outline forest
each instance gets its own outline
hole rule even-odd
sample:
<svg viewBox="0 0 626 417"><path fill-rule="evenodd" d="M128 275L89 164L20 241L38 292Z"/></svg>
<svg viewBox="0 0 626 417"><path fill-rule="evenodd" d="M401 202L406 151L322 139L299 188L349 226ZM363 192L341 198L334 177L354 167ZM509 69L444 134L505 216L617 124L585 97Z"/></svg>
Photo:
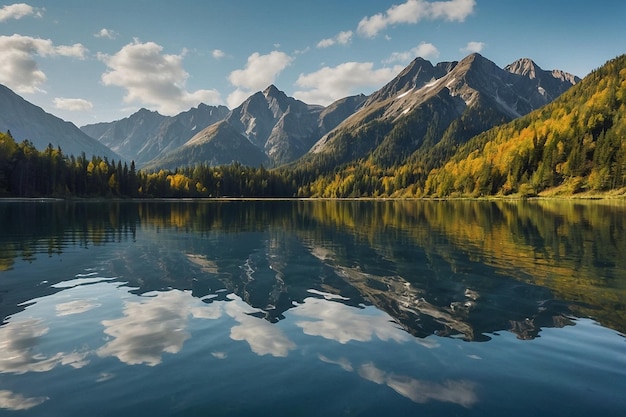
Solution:
<svg viewBox="0 0 626 417"><path fill-rule="evenodd" d="M290 178L282 176L279 172L270 171L263 168L250 168L237 163L225 166L213 167L202 165L170 171L147 172L137 171L134 162L129 164L94 156L87 158L84 153L77 157L64 155L61 149L50 146L39 152L28 140L17 144L9 132L5 134L0 133L0 197L56 197L60 198L79 197L84 198L101 197L150 198L219 197L293 197L296 189Z"/></svg>

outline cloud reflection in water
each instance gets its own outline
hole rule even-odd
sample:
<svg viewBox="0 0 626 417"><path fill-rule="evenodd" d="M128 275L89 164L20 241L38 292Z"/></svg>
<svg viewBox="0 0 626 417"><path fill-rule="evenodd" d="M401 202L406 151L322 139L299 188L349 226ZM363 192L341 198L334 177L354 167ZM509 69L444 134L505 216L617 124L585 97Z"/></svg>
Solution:
<svg viewBox="0 0 626 417"><path fill-rule="evenodd" d="M143 364L154 366L162 362L162 353L177 353L181 350L184 343L190 336L186 329L189 317L208 319L217 319L222 315L218 305L205 305L195 298L188 292L174 290L166 292L147 293L137 301L129 301L125 303L123 317L117 319L101 321L105 328L104 332L114 338L96 351L100 357L115 356L121 361L130 365Z"/></svg>
<svg viewBox="0 0 626 417"><path fill-rule="evenodd" d="M8 410L15 411L27 410L41 404L49 399L48 397L34 397L28 398L23 396L23 395L6 390L0 390L0 409L4 409Z"/></svg>
<svg viewBox="0 0 626 417"><path fill-rule="evenodd" d="M425 403L432 400L457 404L467 408L469 408L477 402L477 397L475 391L475 383L467 381L445 381L441 383L420 380L404 375L399 375L386 372L378 368L372 362L361 365L358 372L361 377L381 385L385 384L401 395L417 403Z"/></svg>
<svg viewBox="0 0 626 417"><path fill-rule="evenodd" d="M100 304L91 302L87 300L75 300L56 305L56 313L58 317L71 315L84 313L100 306Z"/></svg>
<svg viewBox="0 0 626 417"><path fill-rule="evenodd" d="M250 315L258 311L250 307L235 296L231 295L228 297L235 302L226 302L225 309L226 313L237 321L240 325L234 326L231 330L230 335L231 339L241 341L246 341L250 346L253 352L259 355L271 355L277 357L284 357L288 356L289 351L296 348L296 344L290 340L284 334L277 326L272 324L267 321Z"/></svg>
<svg viewBox="0 0 626 417"><path fill-rule="evenodd" d="M49 329L40 319L29 318L8 323L0 328L0 364L0 373L8 373L23 374L29 372L47 372L59 365L69 365L75 368L80 368L89 363L86 359L88 352L73 352L69 353L59 352L51 356L47 356L39 352L35 352L35 348L40 342L41 337L48 333Z"/></svg>
<svg viewBox="0 0 626 417"><path fill-rule="evenodd" d="M376 310L378 315L365 315L363 310L359 310L341 303L311 297L305 299L303 304L299 305L292 310L294 314L310 319L299 321L295 324L304 330L305 335L319 336L345 344L352 340L362 342L371 341L374 335L382 341L392 340L399 342L405 342L411 340L410 336L401 329L393 325L391 317Z"/></svg>

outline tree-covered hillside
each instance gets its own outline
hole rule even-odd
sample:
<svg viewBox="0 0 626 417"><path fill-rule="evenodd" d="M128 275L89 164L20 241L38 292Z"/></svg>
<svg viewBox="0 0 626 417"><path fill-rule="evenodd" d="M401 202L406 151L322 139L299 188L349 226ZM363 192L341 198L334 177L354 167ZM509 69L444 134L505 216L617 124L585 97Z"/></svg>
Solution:
<svg viewBox="0 0 626 417"><path fill-rule="evenodd" d="M441 168L431 171L425 183L424 194L433 196L511 194L534 195L556 187L563 193L575 193L586 190L593 191L604 191L626 187L626 54L608 62L550 104L526 116L477 136L460 148L454 157Z"/></svg>

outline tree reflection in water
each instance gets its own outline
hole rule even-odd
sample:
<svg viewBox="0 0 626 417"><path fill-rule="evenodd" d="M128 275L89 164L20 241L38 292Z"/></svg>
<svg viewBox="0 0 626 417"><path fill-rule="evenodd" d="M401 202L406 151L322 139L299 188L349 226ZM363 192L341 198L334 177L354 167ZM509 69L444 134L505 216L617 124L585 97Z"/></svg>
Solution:
<svg viewBox="0 0 626 417"><path fill-rule="evenodd" d="M16 262L36 262L40 256L54 257L73 247L85 248L129 241L131 250L121 252L111 267L139 294L166 289L189 290L196 297L236 295L253 309L246 313L265 318L271 324L283 319L288 310L307 307L315 297L331 297L336 304L359 308L370 304L390 315L403 330L421 339L433 334L475 341L489 340L491 334L504 330L513 332L521 339L537 338L542 328L570 326L572 316L590 317L620 332L626 332L626 285L620 279L626 272L625 204L621 202L523 201L321 201L225 201L0 203L0 214L7 224L0 233L0 271L13 268ZM22 303L33 298L33 287L22 293L19 285L4 283L5 300L0 312L5 317L23 309ZM302 324L305 331L324 333L320 322L307 322ZM58 291L53 282L35 289L41 296ZM243 319L235 337L244 338L245 316L237 316Z"/></svg>

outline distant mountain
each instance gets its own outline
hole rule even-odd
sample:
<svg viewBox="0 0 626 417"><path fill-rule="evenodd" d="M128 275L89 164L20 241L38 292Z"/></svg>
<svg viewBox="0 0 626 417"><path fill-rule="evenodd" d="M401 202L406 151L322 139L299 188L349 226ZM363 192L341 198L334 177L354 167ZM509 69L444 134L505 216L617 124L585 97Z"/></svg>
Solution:
<svg viewBox="0 0 626 417"><path fill-rule="evenodd" d="M209 126L197 134L182 146L162 155L145 165L151 169L194 165L198 163L208 163L212 165L237 161L245 164L244 160L256 161L256 165L276 166L290 162L304 155L321 136L335 127L358 108L366 100L364 95L345 98L334 103L327 107L307 104L288 96L273 85L262 91L254 94L227 115L222 122ZM242 141L242 137L255 147L254 151ZM212 154L217 151L222 154Z"/></svg>
<svg viewBox="0 0 626 417"><path fill-rule="evenodd" d="M141 167L151 160L170 151L175 150L204 128L224 118L230 111L224 106L208 106L203 103L198 106L175 116L164 116L156 112L142 109L127 118L115 122L92 124L81 127L82 131L115 151L129 160L135 160L137 166Z"/></svg>
<svg viewBox="0 0 626 417"><path fill-rule="evenodd" d="M247 166L257 167L267 163L268 159L264 152L235 129L225 120L214 124L203 130L183 145L178 148L155 159L144 166L144 170L169 169L173 170L180 167L189 166L202 163L211 166L225 165L237 162Z"/></svg>
<svg viewBox="0 0 626 417"><path fill-rule="evenodd" d="M110 160L121 160L120 156L107 147L81 131L77 126L48 113L24 99L5 86L0 85L0 131L5 132L10 131L14 139L18 142L29 140L39 150L44 150L50 143L55 148L60 147L64 154L78 156L83 152L89 159L94 155L108 158Z"/></svg>
<svg viewBox="0 0 626 417"><path fill-rule="evenodd" d="M505 125L499 126L472 139L456 153L452 159L429 176L425 193L438 196L456 195L507 194L535 195L542 193L559 193L568 195L586 191L599 192L622 189L622 195L626 186L626 61L626 55L622 55L594 71L579 83L549 104L534 112Z"/></svg>
<svg viewBox="0 0 626 417"><path fill-rule="evenodd" d="M383 166L389 166L400 163L411 157L429 161L441 159L452 154L458 145L494 126L524 115L548 103L579 81L578 78L560 71L545 71L529 60L519 60L503 69L478 54L472 54L458 62L444 62L433 66L428 60L417 58L390 82L368 98L361 109L319 140L299 163L331 167L362 158L372 157L375 162Z"/></svg>

